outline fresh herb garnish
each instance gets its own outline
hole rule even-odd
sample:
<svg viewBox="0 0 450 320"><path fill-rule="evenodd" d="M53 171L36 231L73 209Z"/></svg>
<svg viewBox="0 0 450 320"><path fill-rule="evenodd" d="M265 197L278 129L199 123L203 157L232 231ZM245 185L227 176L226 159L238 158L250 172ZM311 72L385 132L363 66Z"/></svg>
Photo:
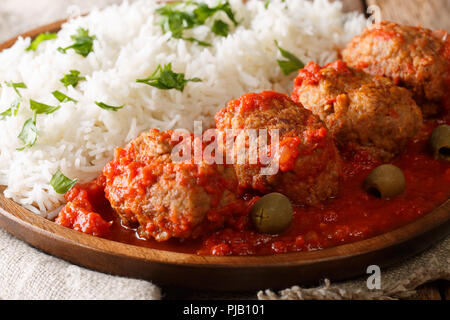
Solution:
<svg viewBox="0 0 450 320"><path fill-rule="evenodd" d="M75 103L78 101L64 94L59 91L55 91L51 93L59 102L63 103L71 101Z"/></svg>
<svg viewBox="0 0 450 320"><path fill-rule="evenodd" d="M218 35L225 37L228 35L229 31L229 25L221 20L215 20L211 30L212 30L212 32Z"/></svg>
<svg viewBox="0 0 450 320"><path fill-rule="evenodd" d="M60 81L67 87L70 85L71 85L75 88L78 84L80 81L84 81L87 79L84 77L80 77L80 72L76 70L70 70L70 73L65 75L64 76Z"/></svg>
<svg viewBox="0 0 450 320"><path fill-rule="evenodd" d="M35 143L37 141L37 137L36 118L38 114L50 114L54 112L60 108L60 106L55 107L40 103L34 100L30 99L30 108L33 112L33 117L29 119L25 122L21 132L18 137L25 145L21 148L16 149L21 151L28 147L32 147Z"/></svg>
<svg viewBox="0 0 450 320"><path fill-rule="evenodd" d="M156 69L152 74L152 75L145 79L138 79L137 82L146 84L155 87L159 89L166 90L175 89L182 92L185 86L188 82L201 82L202 80L198 78L185 79L185 73L176 73L172 71L172 64L170 63L163 66L158 65Z"/></svg>
<svg viewBox="0 0 450 320"><path fill-rule="evenodd" d="M18 89L26 89L27 87L25 83L21 82L17 83L9 82L5 82L8 87L12 87L15 91L19 97L22 97Z"/></svg>
<svg viewBox="0 0 450 320"><path fill-rule="evenodd" d="M182 38L183 40L188 41L195 43L196 43L201 46L208 47L212 46L211 45L210 43L202 41L192 37L187 37L189 38Z"/></svg>
<svg viewBox="0 0 450 320"><path fill-rule="evenodd" d="M56 33L52 33L46 32L41 34L40 34L31 42L30 46L26 48L26 51L35 51L42 42L58 38Z"/></svg>
<svg viewBox="0 0 450 320"><path fill-rule="evenodd" d="M291 73L300 69L304 68L304 63L294 55L288 51L284 49L279 46L277 41L275 40L276 45L283 57L287 59L288 60L277 60L278 63L280 67L285 75L289 75Z"/></svg>
<svg viewBox="0 0 450 320"><path fill-rule="evenodd" d="M60 106L57 106L55 107L41 103L38 102L34 100L30 99L30 109L34 111L37 114L50 114L54 112L60 108Z"/></svg>
<svg viewBox="0 0 450 320"><path fill-rule="evenodd" d="M17 116L18 111L21 102L20 99L15 100L8 109L1 113L0 114L0 120L4 120L8 117L13 116Z"/></svg>
<svg viewBox="0 0 450 320"><path fill-rule="evenodd" d="M72 180L68 178L58 170L52 177L50 181L50 184L53 188L58 194L64 194L68 192L77 182L78 180L76 179Z"/></svg>
<svg viewBox="0 0 450 320"><path fill-rule="evenodd" d="M5 82L5 83L8 87L12 87L18 96L19 98L14 101L8 109L1 113L0 114L0 120L3 120L10 116L17 116L18 110L20 106L22 97L18 89L26 89L27 87L24 82L17 83L9 82Z"/></svg>
<svg viewBox="0 0 450 320"><path fill-rule="evenodd" d="M220 3L214 7L209 7L207 4L203 3L193 3L198 6L193 12L196 18L196 22L200 25L204 24L207 19L211 17L216 13L220 11L224 12L228 17L234 24L235 26L239 25L235 18L229 2L225 1L226 2Z"/></svg>
<svg viewBox="0 0 450 320"><path fill-rule="evenodd" d="M125 105L119 106L111 106L106 104L102 102L95 102L96 105L103 109L108 110L115 111L115 112L123 108L124 106Z"/></svg>
<svg viewBox="0 0 450 320"><path fill-rule="evenodd" d="M22 130L19 135L18 137L24 144L23 148L19 148L16 150L21 151L25 149L25 148L32 147L36 142L37 138L36 117L36 113L35 111L32 118L28 119L24 124Z"/></svg>
<svg viewBox="0 0 450 320"><path fill-rule="evenodd" d="M89 35L89 31L86 29L80 28L77 30L77 34L71 36L71 38L75 43L65 48L60 47L59 46L58 51L65 54L67 50L72 49L77 53L83 56L84 57L88 57L89 53L93 51L93 43L96 38L95 36L91 36Z"/></svg>
<svg viewBox="0 0 450 320"><path fill-rule="evenodd" d="M208 18L213 17L216 13L221 11L225 13L235 26L238 24L234 16L234 14L228 1L219 4L213 7L209 7L208 4L188 1L187 3L177 2L168 4L156 10L157 13L162 17L159 22L162 29L163 33L171 32L173 38L194 42L203 46L210 46L208 42L201 41L192 37L184 37L183 34L184 31L204 24ZM227 24L220 20L216 20L212 28L212 31L217 34L223 36L227 36L229 31L229 26L225 27L222 25ZM193 7L196 9L189 11L189 7ZM184 7L177 8L182 5Z"/></svg>
<svg viewBox="0 0 450 320"><path fill-rule="evenodd" d="M174 3L170 3L162 7L157 9L156 12L162 17L159 21L159 25L161 26L163 33L171 32L173 37L179 39L183 38L183 32L184 30L193 28L195 25L194 16L192 13L174 9L176 6L180 5L180 2L176 2Z"/></svg>

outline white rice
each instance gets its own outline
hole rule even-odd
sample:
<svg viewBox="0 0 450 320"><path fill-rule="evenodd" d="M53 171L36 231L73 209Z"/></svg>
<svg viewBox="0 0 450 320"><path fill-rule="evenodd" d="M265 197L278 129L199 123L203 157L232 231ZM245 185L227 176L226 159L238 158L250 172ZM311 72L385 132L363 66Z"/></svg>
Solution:
<svg viewBox="0 0 450 320"><path fill-rule="evenodd" d="M278 40L280 46L292 52L306 63L313 60L322 65L337 58L336 48L341 47L355 35L361 32L366 22L362 15L342 13L342 3L319 0L313 2L301 0L272 0L268 11L264 7L264 1L251 0L244 4L239 0L229 0L240 24L227 38L214 36L206 26L200 26L185 34L212 43L213 47L204 47L182 40L171 39L171 35L162 33L155 10L158 6L155 1L141 0L91 12L88 16L76 18L65 24L58 34L58 39L41 43L37 51L25 51L31 40L20 38L12 48L0 53L0 112L6 110L17 97L13 89L4 85L5 81L24 82L29 89L20 89L23 99L18 115L0 122L0 185L6 185L5 195L36 213L51 219L64 199L48 185L52 175L59 169L67 176L85 182L96 177L106 163L112 159L115 147L124 145L143 131L155 127L164 130L178 128L192 129L194 120L204 120L204 128L212 123L214 113L228 101L245 93L270 89L290 93L295 72L290 76L283 75L276 61L281 58L273 40ZM63 103L61 108L52 114L37 116L38 139L34 146L23 151L16 151L24 144L17 138L25 121L33 115L29 107L29 98L52 105L59 104L51 94L56 89L79 101ZM136 79L148 77L159 64L166 64L172 62L174 72L186 73L186 78L199 77L203 82L188 83L183 92L172 90L167 91L136 83ZM71 37L79 27L85 28L98 39L94 44L94 51L86 59L71 50L65 55L57 51L59 46L66 47L72 43ZM79 70L88 79L75 87L66 88L59 80L71 69ZM126 105L117 112L104 110L95 105L94 100L113 105ZM210 5L215 5L218 0L205 0Z"/></svg>

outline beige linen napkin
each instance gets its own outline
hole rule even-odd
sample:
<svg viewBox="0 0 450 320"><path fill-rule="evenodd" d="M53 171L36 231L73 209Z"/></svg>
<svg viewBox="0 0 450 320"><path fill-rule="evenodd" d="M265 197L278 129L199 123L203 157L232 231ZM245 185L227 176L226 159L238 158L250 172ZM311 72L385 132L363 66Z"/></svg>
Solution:
<svg viewBox="0 0 450 320"><path fill-rule="evenodd" d="M15 238L0 228L0 299L49 300L124 300L128 299L135 300L159 300L161 296L160 289L146 281L113 276L89 270L69 263L36 250L25 243Z"/></svg>

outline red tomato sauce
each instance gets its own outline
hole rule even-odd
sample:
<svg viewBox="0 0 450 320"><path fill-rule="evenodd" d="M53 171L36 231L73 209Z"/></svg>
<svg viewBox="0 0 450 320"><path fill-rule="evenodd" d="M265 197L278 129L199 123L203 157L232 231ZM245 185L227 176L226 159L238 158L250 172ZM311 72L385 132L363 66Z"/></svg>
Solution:
<svg viewBox="0 0 450 320"><path fill-rule="evenodd" d="M67 201L78 201L82 209L67 210L65 215L70 223L62 224L81 231L102 236L104 238L129 244L157 249L204 255L264 255L315 250L331 247L364 239L387 232L411 222L423 216L445 202L450 196L450 163L433 159L430 155L428 144L429 135L438 124L450 123L450 117L445 117L446 120L427 120L421 132L400 157L392 162L404 171L406 182L406 191L401 195L392 199L378 199L364 192L361 186L366 176L379 164L366 154L361 153L352 155L344 154L343 171L340 188L340 194L337 198L329 200L317 207L294 207L294 220L289 229L281 235L266 235L257 233L250 224L240 228L227 227L200 239L180 241L175 239L163 242L139 239L136 230L123 226L105 199L101 187L103 182L101 178L88 184L75 186L66 196ZM77 224L72 221L83 221Z"/></svg>
<svg viewBox="0 0 450 320"><path fill-rule="evenodd" d="M388 41L394 38L403 39L402 35L397 32L394 30L386 30L382 28L373 28L370 32L377 38L383 41Z"/></svg>
<svg viewBox="0 0 450 320"><path fill-rule="evenodd" d="M294 81L294 87L296 87L300 86L304 83L306 85L317 85L323 77L320 71L321 71L322 68L317 64L312 61L311 60L303 69L299 70L298 76L297 77Z"/></svg>

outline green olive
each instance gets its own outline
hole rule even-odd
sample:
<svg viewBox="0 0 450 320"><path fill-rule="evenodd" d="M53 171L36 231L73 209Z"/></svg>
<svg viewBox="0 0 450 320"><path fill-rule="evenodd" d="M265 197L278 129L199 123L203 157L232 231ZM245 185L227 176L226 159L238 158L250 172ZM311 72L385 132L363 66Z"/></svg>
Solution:
<svg viewBox="0 0 450 320"><path fill-rule="evenodd" d="M391 198L399 195L404 192L405 188L405 177L402 171L397 167L391 164L386 164L378 167L373 170L367 177L364 182L363 187L365 191L379 198Z"/></svg>
<svg viewBox="0 0 450 320"><path fill-rule="evenodd" d="M430 137L430 144L433 154L434 158L446 161L450 161L450 125L440 125L433 131Z"/></svg>
<svg viewBox="0 0 450 320"><path fill-rule="evenodd" d="M266 195L257 201L251 210L251 217L256 229L260 232L268 234L277 234L282 232L288 228L293 218L293 208L288 198L280 193L272 193Z"/></svg>

